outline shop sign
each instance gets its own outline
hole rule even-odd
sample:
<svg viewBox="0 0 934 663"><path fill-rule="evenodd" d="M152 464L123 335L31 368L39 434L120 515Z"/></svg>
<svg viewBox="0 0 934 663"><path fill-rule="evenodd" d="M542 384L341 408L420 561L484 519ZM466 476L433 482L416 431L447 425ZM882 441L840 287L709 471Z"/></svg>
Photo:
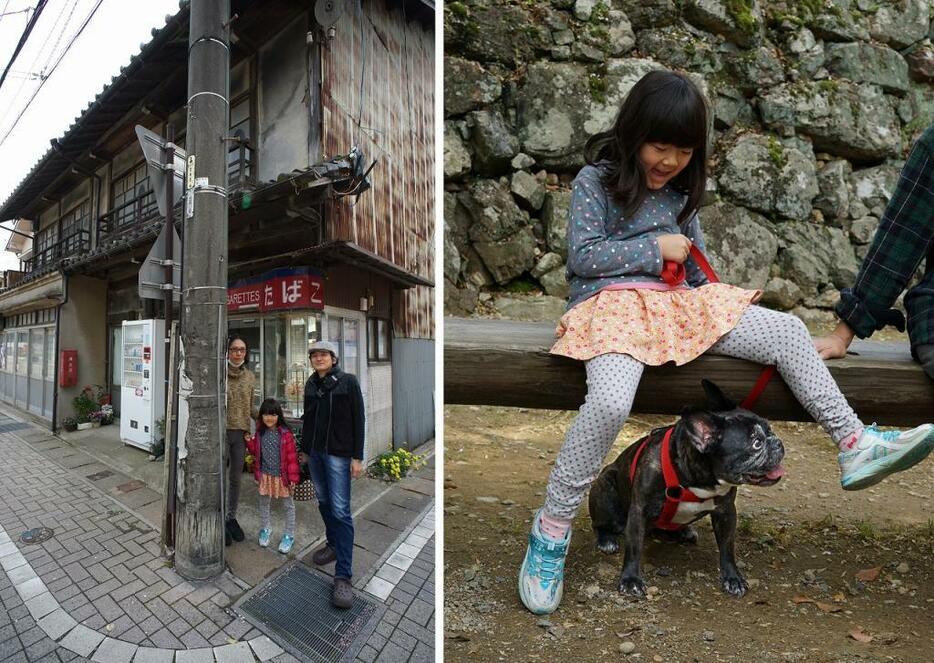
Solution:
<svg viewBox="0 0 934 663"><path fill-rule="evenodd" d="M305 268L290 269L285 268L266 273L256 278L237 281L228 286L228 312L247 311L264 311L295 309L324 309L324 296L323 277Z"/></svg>

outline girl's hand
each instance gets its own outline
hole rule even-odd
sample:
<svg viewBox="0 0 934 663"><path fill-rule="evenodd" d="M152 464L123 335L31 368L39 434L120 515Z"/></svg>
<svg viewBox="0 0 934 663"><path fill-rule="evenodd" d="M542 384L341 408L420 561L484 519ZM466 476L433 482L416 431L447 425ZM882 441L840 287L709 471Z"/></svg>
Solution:
<svg viewBox="0 0 934 663"><path fill-rule="evenodd" d="M249 441L252 439L252 435L248 432L244 431L243 436L244 434L244 441Z"/></svg>
<svg viewBox="0 0 934 663"><path fill-rule="evenodd" d="M673 261L680 264L687 260L692 243L687 237L681 234L663 234L656 237L662 255L662 259L666 261Z"/></svg>

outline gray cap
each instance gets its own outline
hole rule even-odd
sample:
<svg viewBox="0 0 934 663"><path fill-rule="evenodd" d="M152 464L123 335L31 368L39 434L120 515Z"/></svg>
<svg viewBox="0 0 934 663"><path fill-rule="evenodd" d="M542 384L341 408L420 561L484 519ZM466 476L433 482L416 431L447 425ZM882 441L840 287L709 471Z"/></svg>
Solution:
<svg viewBox="0 0 934 663"><path fill-rule="evenodd" d="M308 345L308 350L309 356L312 352L319 351L326 351L331 353L336 362L339 358L337 345L328 341L314 341Z"/></svg>

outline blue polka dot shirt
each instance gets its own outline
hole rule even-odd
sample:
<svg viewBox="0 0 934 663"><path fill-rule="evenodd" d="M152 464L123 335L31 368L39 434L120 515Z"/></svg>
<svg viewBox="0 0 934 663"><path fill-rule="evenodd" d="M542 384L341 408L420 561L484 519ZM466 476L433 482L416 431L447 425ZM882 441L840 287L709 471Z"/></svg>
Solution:
<svg viewBox="0 0 934 663"><path fill-rule="evenodd" d="M703 252L704 246L699 222L696 213L679 229L677 218L686 198L668 185L657 191L650 190L642 205L631 218L624 218L621 209L601 182L602 169L589 165L581 169L573 183L569 216L567 278L570 290L568 309L609 286L624 283L664 283L660 276L663 266L662 256L656 237L663 234L683 233ZM707 283L707 278L690 257L685 265L688 285L696 286Z"/></svg>

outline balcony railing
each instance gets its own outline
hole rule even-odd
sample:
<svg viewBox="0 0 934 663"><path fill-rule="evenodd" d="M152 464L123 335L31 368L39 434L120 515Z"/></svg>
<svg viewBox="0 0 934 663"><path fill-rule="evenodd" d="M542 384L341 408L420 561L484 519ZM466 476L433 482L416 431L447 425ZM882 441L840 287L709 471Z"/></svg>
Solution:
<svg viewBox="0 0 934 663"><path fill-rule="evenodd" d="M160 215L154 191L149 191L129 200L100 216L98 220L98 233L99 241L122 233L145 222L151 221Z"/></svg>
<svg viewBox="0 0 934 663"><path fill-rule="evenodd" d="M90 231L80 227L69 231L60 240L46 244L40 232L36 239L36 246L32 257L23 261L23 272L33 274L55 268L66 258L78 255L90 249Z"/></svg>

